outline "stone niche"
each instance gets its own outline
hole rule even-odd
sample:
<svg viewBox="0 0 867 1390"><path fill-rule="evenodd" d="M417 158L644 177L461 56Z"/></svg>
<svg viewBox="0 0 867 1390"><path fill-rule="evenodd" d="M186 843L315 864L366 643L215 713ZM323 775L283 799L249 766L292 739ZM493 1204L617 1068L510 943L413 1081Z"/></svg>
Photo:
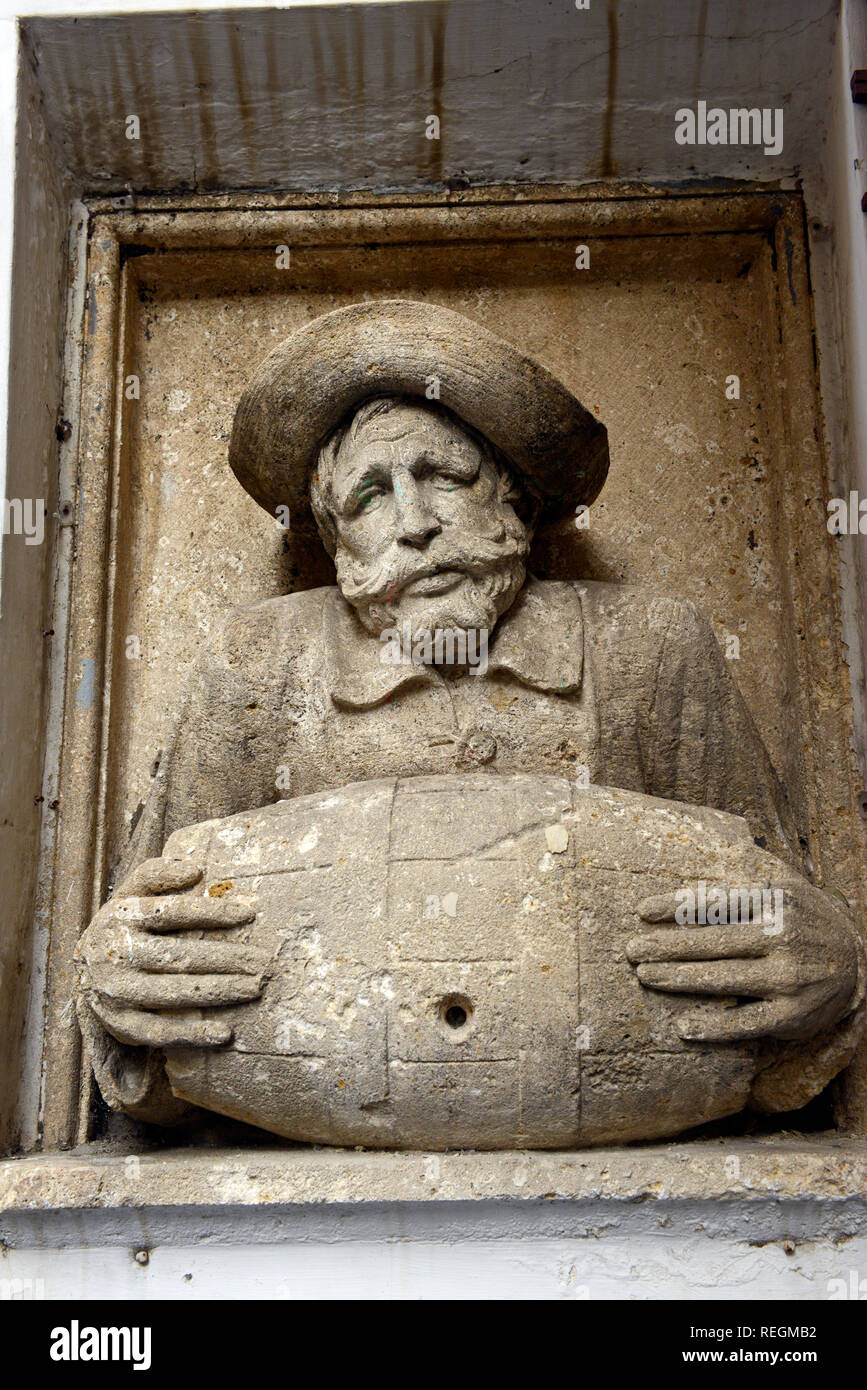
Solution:
<svg viewBox="0 0 867 1390"><path fill-rule="evenodd" d="M400 297L441 303L474 318L531 354L571 387L609 428L611 474L584 527L571 520L537 539L530 569L544 578L582 577L649 586L695 600L710 619L789 795L818 882L858 901L864 849L851 748L851 704L839 633L834 543L826 527L827 490L802 201L794 194L744 192L661 196L644 187L609 196L548 188L425 197L215 197L194 207L162 197L130 207L124 199L91 202L80 400L66 403L80 424L76 528L56 843L47 847L51 878L50 969L44 1056L44 1143L49 1150L101 1137L109 1146L148 1141L122 1120L104 1131L70 1011L75 941L102 900L145 798L197 645L227 606L334 580L329 560L311 536L280 528L242 492L226 463L233 412L253 366L282 338L321 313L356 301ZM863 1134L867 1111L864 1063L856 1059L834 1089L835 1143ZM274 1146L274 1138L246 1129L242 1144ZM830 1097L818 1124L832 1124ZM197 1144L195 1127L180 1142Z"/></svg>

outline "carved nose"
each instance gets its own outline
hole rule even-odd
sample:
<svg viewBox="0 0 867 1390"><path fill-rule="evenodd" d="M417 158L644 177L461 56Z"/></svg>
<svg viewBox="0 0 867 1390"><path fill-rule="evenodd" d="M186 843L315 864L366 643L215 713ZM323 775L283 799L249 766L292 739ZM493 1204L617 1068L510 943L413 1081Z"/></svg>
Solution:
<svg viewBox="0 0 867 1390"><path fill-rule="evenodd" d="M395 488L396 508L396 538L399 543L415 546L423 546L440 533L442 528L436 517L425 504L414 481L399 483Z"/></svg>
<svg viewBox="0 0 867 1390"><path fill-rule="evenodd" d="M442 527L436 521L430 518L422 518L409 524L400 526L397 539L400 543L419 547L426 544L441 532Z"/></svg>

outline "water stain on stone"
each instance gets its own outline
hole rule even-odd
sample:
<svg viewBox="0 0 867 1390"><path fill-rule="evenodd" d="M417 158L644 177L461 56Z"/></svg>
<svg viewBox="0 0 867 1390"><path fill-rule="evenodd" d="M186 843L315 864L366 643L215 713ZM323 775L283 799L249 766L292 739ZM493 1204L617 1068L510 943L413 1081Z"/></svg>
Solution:
<svg viewBox="0 0 867 1390"><path fill-rule="evenodd" d="M603 178L611 176L616 168L613 158L613 127L616 104L616 95L618 64L618 35L617 0L608 0L607 21L609 45L608 50L608 69L606 105L603 128L601 167L601 174Z"/></svg>

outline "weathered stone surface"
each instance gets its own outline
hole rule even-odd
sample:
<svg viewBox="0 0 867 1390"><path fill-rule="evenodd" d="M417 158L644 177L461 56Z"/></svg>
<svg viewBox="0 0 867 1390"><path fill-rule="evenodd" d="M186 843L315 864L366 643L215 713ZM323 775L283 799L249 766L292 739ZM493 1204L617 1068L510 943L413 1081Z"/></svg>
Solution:
<svg viewBox="0 0 867 1390"><path fill-rule="evenodd" d="M91 1147L60 1155L45 1155L0 1162L0 1238L13 1243L23 1228L42 1240L44 1214L70 1212L69 1237L73 1244L81 1240L81 1211L151 1208L169 1211L169 1230L179 1223L182 1208L198 1209L206 1223L199 1238L211 1239L214 1208L265 1207L267 1214L263 1234L273 1230L274 1209L283 1206L372 1206L381 1220L383 1203L463 1203L459 1220L466 1226L471 1208L499 1200L529 1204L535 1226L541 1219L540 1204L575 1203L579 1221L584 1203L592 1226L609 1221L618 1202L652 1213L652 1221L670 1222L673 1202L710 1201L711 1229L724 1229L728 1222L741 1220L748 1226L767 1202L777 1214L784 1213L783 1236L801 1225L838 1240L867 1225L867 1144L825 1134L812 1138L720 1139L712 1141L569 1152L492 1151L480 1162L473 1153L364 1152L306 1147L267 1149L172 1149L140 1154L104 1154ZM603 1211L588 1204L604 1202Z"/></svg>
<svg viewBox="0 0 867 1390"><path fill-rule="evenodd" d="M161 1059L176 1096L297 1139L401 1147L556 1147L663 1137L742 1109L757 1073L764 1110L815 1094L850 1058L864 992L864 959L845 900L811 886L786 797L710 631L693 605L602 585L536 584L524 568L539 510L557 496L558 434L543 424L563 406L563 388L517 353L497 348L500 371L539 399L491 443L461 393L481 390L470 328L444 342L452 411L420 396L442 315L406 310L421 340L415 365L409 338L393 356L393 303L383 308L384 351L370 377L376 312L330 316L344 326L347 415L337 420L342 394L300 395L305 419L299 434L279 384L309 363L311 332L292 337L270 357L239 412L232 448L239 475L259 501L275 502L274 450L266 485L250 474L262 425L284 440L287 490L309 481L309 506L337 569L339 589L269 601L231 614L194 673L180 722L126 856L123 884L84 934L79 1015L105 1098L146 1118L168 1120ZM474 780L461 770L476 761L490 770ZM568 764L572 782L543 776ZM725 910L703 915L714 892ZM361 400L368 376L380 394ZM293 798L267 807L287 785Z"/></svg>
<svg viewBox="0 0 867 1390"><path fill-rule="evenodd" d="M280 344L260 367L238 406L229 453L231 467L247 492L270 513L287 503L298 524L308 511L307 464L329 431L370 397L392 392L423 398L435 382L435 398L483 434L545 494L549 515L561 517L573 513L577 504L593 502L604 482L609 466L607 431L571 392L534 360L490 332L487 328L441 306L396 299L352 305L320 317L292 338L287 362L286 344Z"/></svg>
<svg viewBox="0 0 867 1390"><path fill-rule="evenodd" d="M785 883L792 871L756 847L742 819L604 788L575 789L564 779L479 773L360 784L181 830L168 840L164 854L206 866L197 894L257 904L257 920L232 932L268 956L262 998L222 1011L235 1036L227 1049L198 1051L172 1050L166 1070L180 1097L295 1139L338 1144L426 1148L557 1147L661 1137L737 1111L746 1101L756 1068L755 1044L703 1046L682 1039L675 1023L701 1000L643 989L623 948L643 927L640 908L648 898L692 880Z"/></svg>

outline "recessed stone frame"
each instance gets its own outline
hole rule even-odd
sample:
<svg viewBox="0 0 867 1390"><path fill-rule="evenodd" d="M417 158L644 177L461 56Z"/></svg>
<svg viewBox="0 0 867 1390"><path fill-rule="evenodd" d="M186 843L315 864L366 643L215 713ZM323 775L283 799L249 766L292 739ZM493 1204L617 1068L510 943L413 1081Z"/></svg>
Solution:
<svg viewBox="0 0 867 1390"><path fill-rule="evenodd" d="M277 593L280 585L329 582L307 537L296 536L289 556L278 554L273 522L244 500L225 467L224 432L249 369L282 334L327 308L365 296L432 297L483 319L574 385L610 428L613 468L596 520L587 534L567 525L540 541L534 558L537 572L650 583L697 599L721 636L741 633L743 654L734 672L793 800L820 881L855 899L863 890L864 840L851 747L851 703L839 632L834 543L826 528L827 488L802 200L796 193L663 194L647 188L593 192L538 188L423 197L218 195L202 199L96 200L90 206L80 399L65 403L65 418L80 420L75 528L56 831L44 850L50 883L42 1113L45 1149L87 1141L92 1095L70 1006L76 940L107 892L111 867L147 783L147 750L153 755L194 648L198 621L240 599L207 588L215 551L235 558L241 598ZM210 528L192 612L156 586L155 533L161 523L158 458L142 424L149 374L162 374L149 406L152 423L168 419L193 375L199 384L189 420L211 424L194 442L179 431L176 464L211 469L217 504L228 498L237 519ZM863 1134L867 1116L865 1062L856 1060L838 1087L837 1122L848 1135ZM164 642L136 685L125 657L126 636L149 623L161 625ZM208 376L189 351L206 321L205 304L219 339ZM186 305L177 350L167 349L166 310ZM727 402L723 385L730 372L741 376L741 401ZM574 268L579 243L590 247L590 271ZM225 373L212 365L234 341L236 353ZM278 246L291 247L290 269L275 267ZM142 376L141 398L127 399L129 376ZM218 315L237 325L225 334Z"/></svg>

